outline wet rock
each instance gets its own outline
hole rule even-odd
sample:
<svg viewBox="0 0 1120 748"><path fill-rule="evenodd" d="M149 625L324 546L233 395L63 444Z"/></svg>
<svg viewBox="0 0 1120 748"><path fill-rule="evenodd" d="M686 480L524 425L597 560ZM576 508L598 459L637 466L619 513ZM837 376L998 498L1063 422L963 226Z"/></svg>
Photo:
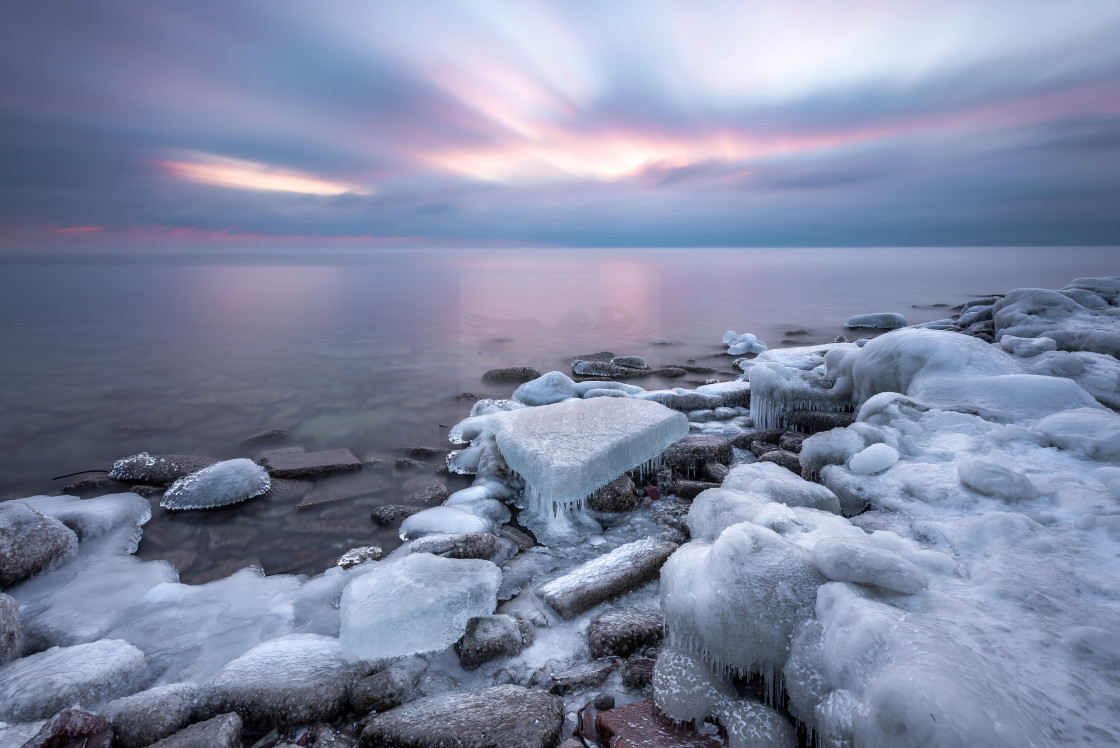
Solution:
<svg viewBox="0 0 1120 748"><path fill-rule="evenodd" d="M636 657L627 660L623 667L622 674L622 682L625 687L633 689L643 689L652 683L656 660L646 657Z"/></svg>
<svg viewBox="0 0 1120 748"><path fill-rule="evenodd" d="M312 452L284 452L276 451L262 457L258 463L272 475L283 478L293 478L308 477L337 472L341 472L360 469L362 464L347 448Z"/></svg>
<svg viewBox="0 0 1120 748"><path fill-rule="evenodd" d="M540 608L534 596L528 593L514 596L510 599L501 603L497 608L496 613L509 615L521 621L525 621L537 628L546 628L549 624L548 618Z"/></svg>
<svg viewBox="0 0 1120 748"><path fill-rule="evenodd" d="M840 428L849 426L855 422L856 414L852 412L841 412L810 410L793 410L783 414L782 419L789 427L810 435L835 428Z"/></svg>
<svg viewBox="0 0 1120 748"><path fill-rule="evenodd" d="M666 378L675 378L684 376L688 373L685 368L672 366L667 366L657 369L651 370L650 374Z"/></svg>
<svg viewBox="0 0 1120 748"><path fill-rule="evenodd" d="M644 358L637 356L618 356L611 359L611 363L621 366L639 369L650 369L648 363Z"/></svg>
<svg viewBox="0 0 1120 748"><path fill-rule="evenodd" d="M750 443L749 449L755 456L760 458L768 452L777 451L781 449L777 443L767 442L756 439Z"/></svg>
<svg viewBox="0 0 1120 748"><path fill-rule="evenodd" d="M715 488L719 487L720 483L701 481L679 479L674 482L674 493L679 497L691 501L702 492L710 488Z"/></svg>
<svg viewBox="0 0 1120 748"><path fill-rule="evenodd" d="M104 717L74 709L65 709L46 722L37 734L21 746L21 748L96 748L112 748L114 744L113 726Z"/></svg>
<svg viewBox="0 0 1120 748"><path fill-rule="evenodd" d="M682 532L687 538L690 533L686 519L691 507L691 501L678 498L677 500L660 502L653 516L654 521L658 523Z"/></svg>
<svg viewBox="0 0 1120 748"><path fill-rule="evenodd" d="M508 615L496 614L474 617L469 620L463 637L454 645L464 669L473 669L487 662L500 658L513 656L532 643L534 636L534 626L526 621L520 621Z"/></svg>
<svg viewBox="0 0 1120 748"><path fill-rule="evenodd" d="M537 595L567 620L601 603L639 587L656 578L663 563L677 548L677 544L656 538L646 538L619 547L604 555L587 561L569 572L546 583L537 590Z"/></svg>
<svg viewBox="0 0 1120 748"><path fill-rule="evenodd" d="M153 744L149 748L241 748L241 739L242 719L235 713L227 713L190 726Z"/></svg>
<svg viewBox="0 0 1120 748"><path fill-rule="evenodd" d="M644 611L628 609L614 609L604 613L593 620L588 628L588 637L590 650L593 657L617 656L626 657L644 647L655 643L662 638L664 620L658 611Z"/></svg>
<svg viewBox="0 0 1120 748"><path fill-rule="evenodd" d="M264 642L230 662L200 687L197 702L198 715L211 715L232 711L237 712L247 724L260 727L298 724L330 719L340 712L346 702L348 687L369 669L343 660L338 639L314 634L291 634Z"/></svg>
<svg viewBox="0 0 1120 748"><path fill-rule="evenodd" d="M160 486L142 485L132 485L127 490L140 496L147 499L158 499L162 497L165 491L164 487Z"/></svg>
<svg viewBox="0 0 1120 748"><path fill-rule="evenodd" d="M782 435L779 441L780 448L794 453L800 453L804 439L807 438L807 435L791 431Z"/></svg>
<svg viewBox="0 0 1120 748"><path fill-rule="evenodd" d="M425 661L417 657L411 657L403 660L384 670L357 681L350 689L349 702L354 711L363 715L375 712L385 712L409 701L416 693L418 683L428 666Z"/></svg>
<svg viewBox="0 0 1120 748"><path fill-rule="evenodd" d="M383 555L383 550L377 546L364 546L351 549L341 556L335 564L344 569L348 569L367 561L376 561L381 559Z"/></svg>
<svg viewBox="0 0 1120 748"><path fill-rule="evenodd" d="M260 431L242 440L240 444L247 445L257 445L278 443L289 439L291 435L288 430L281 428L272 428Z"/></svg>
<svg viewBox="0 0 1120 748"><path fill-rule="evenodd" d="M728 466L718 462L706 462L701 469L701 477L705 480L719 484L725 479L730 470Z"/></svg>
<svg viewBox="0 0 1120 748"><path fill-rule="evenodd" d="M800 476L801 472L801 467L798 455L794 452L782 449L771 450L759 455L759 461L772 462L783 467Z"/></svg>
<svg viewBox="0 0 1120 748"><path fill-rule="evenodd" d="M22 620L19 611L19 606L15 599L8 595L0 593L0 667L6 664L19 656L22 650L23 642Z"/></svg>
<svg viewBox="0 0 1120 748"><path fill-rule="evenodd" d="M110 478L106 473L85 475L65 485L63 489L64 493L75 495L83 495L116 493L129 490L129 484Z"/></svg>
<svg viewBox="0 0 1120 748"><path fill-rule="evenodd" d="M450 497L450 492L446 485L439 483L433 483L412 493L406 497L405 503L423 506L433 506L441 504Z"/></svg>
<svg viewBox="0 0 1120 748"><path fill-rule="evenodd" d="M417 685L417 695L423 697L431 696L459 691L463 688L457 679L445 673L428 671L420 679Z"/></svg>
<svg viewBox="0 0 1120 748"><path fill-rule="evenodd" d="M100 640L68 647L55 647L14 661L0 669L0 721L23 722L47 718L74 704L94 704L135 692L147 673L147 663L141 650L122 640Z"/></svg>
<svg viewBox="0 0 1120 748"><path fill-rule="evenodd" d="M427 535L412 542L411 553L427 553L448 558L465 559L492 559L501 549L498 537L490 533L482 532L470 532L464 533Z"/></svg>
<svg viewBox="0 0 1120 748"><path fill-rule="evenodd" d="M180 730L190 722L194 700L197 693L197 686L192 683L176 683L157 687L115 700L100 709L99 713L112 723L118 744L126 748L138 748L149 745Z"/></svg>
<svg viewBox="0 0 1120 748"><path fill-rule="evenodd" d="M362 732L361 743L365 746L390 746L400 748L551 748L559 742L564 715L564 704L560 699L543 691L510 685L502 685L476 691L441 694L416 700L373 718Z"/></svg>
<svg viewBox="0 0 1120 748"><path fill-rule="evenodd" d="M633 481L629 476L624 474L592 494L589 500L590 509L601 512L619 512L632 511L639 506L639 498Z"/></svg>
<svg viewBox="0 0 1120 748"><path fill-rule="evenodd" d="M39 572L58 566L77 551L78 541L76 534L59 520L44 514L18 501L8 501L0 505L0 589L7 588Z"/></svg>
<svg viewBox="0 0 1120 748"><path fill-rule="evenodd" d="M671 445L664 454L664 461L677 474L691 477L699 474L704 463L713 462L729 465L733 457L732 443L724 437L708 435L693 435Z"/></svg>
<svg viewBox="0 0 1120 748"><path fill-rule="evenodd" d="M393 525L398 524L407 518L424 510L423 506L412 506L391 504L374 508L371 512L371 519L376 523L380 525Z"/></svg>
<svg viewBox="0 0 1120 748"><path fill-rule="evenodd" d="M769 429L767 430L749 430L737 435L731 439L733 447L746 450L751 449L751 444L757 441L764 444L769 444L778 445L781 437L787 431L784 429Z"/></svg>
<svg viewBox="0 0 1120 748"><path fill-rule="evenodd" d="M691 411L713 409L721 404L719 398L693 391L681 393L668 391L654 395L649 398L671 409L686 413Z"/></svg>
<svg viewBox="0 0 1120 748"><path fill-rule="evenodd" d="M506 525L501 528L500 537L511 541L516 545L519 552L525 551L535 546L537 542L530 535L509 525Z"/></svg>
<svg viewBox="0 0 1120 748"><path fill-rule="evenodd" d="M334 730L332 726L326 723L319 723L309 731L310 745L314 748L353 748L357 740L357 736L349 733Z"/></svg>
<svg viewBox="0 0 1120 748"><path fill-rule="evenodd" d="M189 455L153 455L144 452L115 461L109 473L109 477L118 480L159 485L170 484L185 476L203 469L218 462L217 458Z"/></svg>
<svg viewBox="0 0 1120 748"><path fill-rule="evenodd" d="M593 353L578 356L573 360L573 364L577 361L586 361L609 362L616 356L612 351L601 351Z"/></svg>
<svg viewBox="0 0 1120 748"><path fill-rule="evenodd" d="M430 468L424 461L409 457L399 457L395 460L394 465L395 469L403 471L412 470L422 470Z"/></svg>
<svg viewBox="0 0 1120 748"><path fill-rule="evenodd" d="M604 744L616 748L723 748L724 744L717 736L700 735L691 723L675 723L658 713L651 700L633 703L600 713L596 722L599 734Z"/></svg>
<svg viewBox="0 0 1120 748"><path fill-rule="evenodd" d="M608 361L577 361L572 363L572 370L575 375L583 377L605 377L613 380L644 377L649 377L653 373L650 369L626 366Z"/></svg>
<svg viewBox="0 0 1120 748"><path fill-rule="evenodd" d="M542 374L534 368L522 366L520 367L504 367L487 370L482 376L482 381L490 383L524 383L539 378Z"/></svg>

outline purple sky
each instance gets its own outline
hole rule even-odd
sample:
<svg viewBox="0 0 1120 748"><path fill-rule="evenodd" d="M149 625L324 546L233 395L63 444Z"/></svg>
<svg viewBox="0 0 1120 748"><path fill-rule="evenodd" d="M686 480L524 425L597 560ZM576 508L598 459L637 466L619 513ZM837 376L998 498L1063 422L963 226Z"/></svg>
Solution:
<svg viewBox="0 0 1120 748"><path fill-rule="evenodd" d="M11 2L0 5L0 248L243 246L784 246L1056 244L1120 244L1120 4L1114 0L979 0L715 2L477 0L450 2L335 2L194 0L182 3L83 0L65 3Z"/></svg>

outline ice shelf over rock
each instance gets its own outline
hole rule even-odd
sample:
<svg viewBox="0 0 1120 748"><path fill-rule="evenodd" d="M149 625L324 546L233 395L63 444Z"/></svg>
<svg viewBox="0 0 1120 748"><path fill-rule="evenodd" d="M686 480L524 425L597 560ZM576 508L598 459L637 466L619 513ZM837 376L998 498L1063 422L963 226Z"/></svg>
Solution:
<svg viewBox="0 0 1120 748"><path fill-rule="evenodd" d="M160 506L169 509L204 509L236 503L264 494L270 489L270 477L265 469L248 459L238 458L217 463L176 480L165 493Z"/></svg>
<svg viewBox="0 0 1120 748"><path fill-rule="evenodd" d="M511 411L503 415L501 427L496 436L497 444L509 467L525 479L527 492L548 505L575 505L584 501L595 491L627 471L656 459L668 446L689 434L687 417L654 402L628 398L592 398Z"/></svg>
<svg viewBox="0 0 1120 748"><path fill-rule="evenodd" d="M496 594L501 581L501 571L490 561L474 559L450 559L423 553L414 553L401 558L379 563L373 570L350 583L342 592L340 641L343 654L350 659L368 661L410 654L438 651L446 648L462 637L470 618L492 614L496 606Z"/></svg>

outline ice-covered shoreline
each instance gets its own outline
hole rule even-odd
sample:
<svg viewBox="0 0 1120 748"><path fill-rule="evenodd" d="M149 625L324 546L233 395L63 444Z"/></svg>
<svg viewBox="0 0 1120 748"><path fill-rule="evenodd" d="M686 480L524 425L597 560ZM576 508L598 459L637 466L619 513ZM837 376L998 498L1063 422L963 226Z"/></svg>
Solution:
<svg viewBox="0 0 1120 748"><path fill-rule="evenodd" d="M244 572L196 588L177 583L173 566L132 557L150 509L131 493L86 500L46 497L15 502L41 513L21 519L62 543L37 576L6 589L20 606L1 609L24 638L3 652L27 655L0 669L0 718L23 725L0 729L0 745L18 745L61 707L76 705L108 716L118 732L153 710L180 715L164 731L235 712L249 737L273 727L319 726L312 745L367 744L435 744L424 729L465 708L484 726L488 709L523 702L539 727L500 743L553 745L575 728L573 712L603 690L618 707L651 697L661 712L731 745L796 745L792 717L821 745L1093 745L1120 739L1120 415L1120 278L1078 279L1062 291L1022 289L964 305L958 318L893 331L873 340L767 351L741 362L744 382L654 392L613 381L575 381L555 371L520 387L510 401L481 401L451 435L468 445L448 465L475 475L475 485L406 520L401 532L411 540L388 557L306 579ZM515 502L542 546L502 529ZM399 628L439 634L429 653L400 642ZM770 705L742 696L743 677L761 675ZM633 468L632 479L600 492L598 487ZM81 661L92 676L72 676L67 660ZM516 717L494 731L523 729ZM669 469L655 472L667 446ZM647 582L663 562L660 584Z"/></svg>

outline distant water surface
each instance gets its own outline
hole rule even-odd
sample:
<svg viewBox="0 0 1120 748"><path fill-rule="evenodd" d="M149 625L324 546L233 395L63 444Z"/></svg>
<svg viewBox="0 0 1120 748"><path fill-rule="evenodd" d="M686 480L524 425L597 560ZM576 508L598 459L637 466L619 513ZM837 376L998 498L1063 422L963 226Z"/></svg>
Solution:
<svg viewBox="0 0 1120 748"><path fill-rule="evenodd" d="M438 477L431 468L398 471L391 466L400 446L446 446L446 428L467 415L472 402L460 393L506 398L514 386L482 384L479 376L489 368L514 365L568 371L573 356L604 350L646 357L653 366L694 362L717 372L674 380L637 380L643 387L692 386L702 378L730 379L735 375L719 341L725 331L753 332L772 347L832 341L851 314L899 311L913 324L950 316L950 307L973 297L1028 286L1059 288L1076 277L1120 273L1118 248L976 249L498 250L381 252L0 253L0 499L61 491L56 475L110 466L114 459L139 452L254 457L263 449L241 446L240 440L265 428L288 428L294 445L311 450L347 447L360 459L385 458L387 465L316 482L311 490L348 497L296 511L301 496L265 498L221 510L172 514L157 508L140 547L141 556L173 560L186 581L203 581L255 562L272 572L318 572L355 544L396 545L395 530L372 525L368 511L438 481L457 489L466 479Z"/></svg>

